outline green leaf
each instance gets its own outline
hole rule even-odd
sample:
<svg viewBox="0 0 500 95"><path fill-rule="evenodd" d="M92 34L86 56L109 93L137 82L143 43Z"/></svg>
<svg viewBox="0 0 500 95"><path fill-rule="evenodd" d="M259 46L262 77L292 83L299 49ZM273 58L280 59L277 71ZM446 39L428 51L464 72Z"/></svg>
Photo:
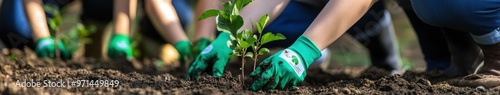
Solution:
<svg viewBox="0 0 500 95"><path fill-rule="evenodd" d="M230 40L236 40L236 37L232 35L230 35Z"/></svg>
<svg viewBox="0 0 500 95"><path fill-rule="evenodd" d="M85 27L80 23L78 23L75 28L76 28L76 33L77 31L78 37L79 37L83 38L89 36L90 34L88 30L87 32L87 28L86 30Z"/></svg>
<svg viewBox="0 0 500 95"><path fill-rule="evenodd" d="M51 30L56 30L57 30L58 26L57 27L57 22L53 19L48 19L48 23ZM50 31L52 32L54 31Z"/></svg>
<svg viewBox="0 0 500 95"><path fill-rule="evenodd" d="M46 13L50 14L56 16L54 15L59 15L60 14L59 9L60 8L56 5L52 4L45 4L44 6L43 4L43 8Z"/></svg>
<svg viewBox="0 0 500 95"><path fill-rule="evenodd" d="M233 3L231 2L227 2L223 3L223 12L230 13L231 13L232 9L231 9L233 5Z"/></svg>
<svg viewBox="0 0 500 95"><path fill-rule="evenodd" d="M232 5L231 15L234 16L239 15L240 11L240 9L236 6L238 5L234 5L233 7Z"/></svg>
<svg viewBox="0 0 500 95"><path fill-rule="evenodd" d="M278 38L277 39L281 40L285 40L286 38L283 34L279 33L278 33L274 36Z"/></svg>
<svg viewBox="0 0 500 95"><path fill-rule="evenodd" d="M231 55L235 55L236 54L236 50L232 50L230 54Z"/></svg>
<svg viewBox="0 0 500 95"><path fill-rule="evenodd" d="M239 15L232 15L230 18L232 19L230 25L231 33L235 32L233 33L236 34L239 29L243 26L244 22L243 18Z"/></svg>
<svg viewBox="0 0 500 95"><path fill-rule="evenodd" d="M202 13L198 19L198 21L211 17L219 15L219 10L209 9L211 10L208 10Z"/></svg>
<svg viewBox="0 0 500 95"><path fill-rule="evenodd" d="M270 42L279 40L283 40L286 39L285 36L280 33L277 33L276 35L270 32L268 32L262 36L261 41L261 45L263 45Z"/></svg>
<svg viewBox="0 0 500 95"><path fill-rule="evenodd" d="M245 41L248 43L252 46L256 46L255 45L254 43L258 40L254 38L249 38Z"/></svg>
<svg viewBox="0 0 500 95"><path fill-rule="evenodd" d="M60 27L58 26L62 25L62 19L61 15L57 14L59 15L55 15L53 18L55 21L57 26Z"/></svg>
<svg viewBox="0 0 500 95"><path fill-rule="evenodd" d="M269 53L271 51L267 48L261 48L259 51L259 55L263 55Z"/></svg>
<svg viewBox="0 0 500 95"><path fill-rule="evenodd" d="M224 21L229 22L229 18L230 16L229 12L219 11L219 13L218 17L223 17L220 19L224 19Z"/></svg>
<svg viewBox="0 0 500 95"><path fill-rule="evenodd" d="M133 56L136 57L140 57L141 55L141 51L140 50L136 48L132 48Z"/></svg>
<svg viewBox="0 0 500 95"><path fill-rule="evenodd" d="M11 55L13 54L9 55L9 59L12 60L16 60L17 58L17 56L15 55Z"/></svg>
<svg viewBox="0 0 500 95"><path fill-rule="evenodd" d="M240 37L243 39L248 39L252 37L253 33L254 32L248 29L243 30L242 32L238 33L242 35Z"/></svg>
<svg viewBox="0 0 500 95"><path fill-rule="evenodd" d="M237 42L236 40L228 40L227 43L227 45L229 48L234 50L236 48Z"/></svg>
<svg viewBox="0 0 500 95"><path fill-rule="evenodd" d="M227 32L233 34L229 31L231 30L229 26L230 22L229 23L229 18L224 18L224 17L223 15L219 15L219 17L218 15L216 20L217 26L217 30L223 32Z"/></svg>
<svg viewBox="0 0 500 95"><path fill-rule="evenodd" d="M241 40L237 41L241 44L238 45L240 45L242 49L246 49L246 48L250 47L250 44L245 41Z"/></svg>
<svg viewBox="0 0 500 95"><path fill-rule="evenodd" d="M231 15L224 12L219 11L219 15L217 17L216 24L217 22L217 27L218 31L227 32L232 34L230 35L237 35L237 30L243 26L243 19L240 15L232 16Z"/></svg>
<svg viewBox="0 0 500 95"><path fill-rule="evenodd" d="M244 7L251 3L253 0L235 0L235 4L236 4L238 10L239 8L240 12Z"/></svg>
<svg viewBox="0 0 500 95"><path fill-rule="evenodd" d="M240 50L233 50L233 54L236 56L242 56L240 52Z"/></svg>
<svg viewBox="0 0 500 95"><path fill-rule="evenodd" d="M245 57L253 58L254 54L251 52L247 52L245 55Z"/></svg>
<svg viewBox="0 0 500 95"><path fill-rule="evenodd" d="M259 22L256 23L257 29L259 34L262 34L262 32L265 27L265 26L269 20L269 16L270 15L266 14L264 15L260 18Z"/></svg>
<svg viewBox="0 0 500 95"><path fill-rule="evenodd" d="M235 51L233 50L234 51L230 53L230 59L234 58L235 57L236 57Z"/></svg>

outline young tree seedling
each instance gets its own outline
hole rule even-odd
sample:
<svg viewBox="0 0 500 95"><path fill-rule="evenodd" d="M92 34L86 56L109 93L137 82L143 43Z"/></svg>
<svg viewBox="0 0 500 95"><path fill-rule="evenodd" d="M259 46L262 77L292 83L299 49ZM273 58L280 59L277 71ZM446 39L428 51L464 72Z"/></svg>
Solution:
<svg viewBox="0 0 500 95"><path fill-rule="evenodd" d="M257 28L259 37L251 30L246 29L239 31L242 26L243 26L244 22L243 18L240 15L240 11L253 0L232 0L227 2L223 3L223 10L213 10L215 9L205 11L199 18L198 20L202 20L207 18L216 16L217 31L227 32L230 33L230 39L227 43L229 47L233 50L231 54L231 58L238 56L242 58L241 67L241 75L240 80L243 84L244 75L245 57L253 58L254 62L254 71L256 64L258 55L263 55L270 52L268 48L262 48L262 45L273 41L282 40L286 38L281 34L274 34L270 32L263 35L262 34L264 27L269 19L269 17L267 14L261 17L258 23L256 23ZM253 52L246 52L249 48L255 51Z"/></svg>
<svg viewBox="0 0 500 95"><path fill-rule="evenodd" d="M45 12L49 13L54 17L50 18L47 18L47 22L49 27L50 32L55 36L55 44L56 58L59 59L61 58L59 46L58 47L59 43L61 43L65 45L68 51L73 52L74 52L80 48L83 44L87 44L91 43L92 39L88 38L89 35L93 33L96 29L96 27L92 25L88 26L87 27L80 23L78 23L67 32L62 33L60 28L63 22L62 23L62 18L61 13L59 9L60 8L55 5L49 4L43 6Z"/></svg>
<svg viewBox="0 0 500 95"><path fill-rule="evenodd" d="M55 58L60 59L60 50L58 45L60 37L59 34L60 29L58 28L61 26L62 22L62 20L59 9L56 5L50 4L46 5L44 5L43 8L45 11L46 12L54 16L51 18L47 18L48 26L49 24L49 29L51 33L49 34L53 34L55 37L55 42L54 42L56 46L55 47Z"/></svg>
<svg viewBox="0 0 500 95"><path fill-rule="evenodd" d="M274 34L270 32L268 32L263 35L262 34L265 26L269 20L269 16L270 15L266 14L259 19L259 22L256 23L254 27L256 26L259 37L258 38L251 46L253 50L253 53L250 52L247 54L252 55L254 55L249 57L252 58L254 62L254 65L253 70L255 70L257 65L258 57L259 55L263 55L269 53L270 51L268 48L262 47L263 45L273 41L284 40L286 39L286 37L280 33ZM252 36L255 38L257 38L255 34Z"/></svg>

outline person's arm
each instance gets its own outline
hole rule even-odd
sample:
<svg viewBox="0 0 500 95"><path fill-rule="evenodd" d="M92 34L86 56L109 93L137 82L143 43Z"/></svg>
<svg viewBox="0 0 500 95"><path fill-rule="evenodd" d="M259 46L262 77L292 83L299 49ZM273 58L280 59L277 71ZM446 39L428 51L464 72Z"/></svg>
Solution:
<svg viewBox="0 0 500 95"><path fill-rule="evenodd" d="M250 74L251 77L261 76L254 81L250 87L250 89L254 91L263 90L268 90L276 88L285 89L291 89L296 88L296 85L304 81L308 67L318 58L321 56L321 50L325 48L340 37L343 33L362 17L369 8L377 0L330 0L306 31L289 47L272 55L264 60L255 71ZM265 64L267 68L262 68ZM281 64L283 63L289 63L287 64Z"/></svg>
<svg viewBox="0 0 500 95"><path fill-rule="evenodd" d="M172 4L172 0L145 0L146 12L151 20L151 21L155 27L160 33L165 40L171 43L175 43L182 40L188 40L188 38L185 33L177 16L177 14ZM144 31L147 32L149 31Z"/></svg>
<svg viewBox="0 0 500 95"><path fill-rule="evenodd" d="M107 53L108 57L112 58L113 59L123 59L121 58L132 59L133 55L132 50L130 46L130 36L129 38L130 30L132 25L133 17L135 17L136 1L134 0L114 0L113 11L113 24L114 22L113 31L114 33L110 40L108 44L108 48Z"/></svg>
<svg viewBox="0 0 500 95"><path fill-rule="evenodd" d="M32 32L33 39L36 46L35 51L38 57L42 57L53 58L58 57L56 53L56 48L54 47L58 46L59 54L60 52L60 57L64 60L71 59L72 53L65 48L64 44L60 43L59 42L57 46L53 37L51 37L49 27L48 28L45 12L42 6L42 0L23 0L23 4L25 15L28 21L30 28Z"/></svg>
<svg viewBox="0 0 500 95"><path fill-rule="evenodd" d="M27 19L30 27L33 34L33 39L35 42L42 38L45 38L50 36L50 34L46 19L44 10L42 6L42 0L23 0L23 5L26 16ZM41 17L43 18L40 18Z"/></svg>
<svg viewBox="0 0 500 95"><path fill-rule="evenodd" d="M320 51L325 48L339 38L343 34L356 22L362 17L371 6L374 3L379 0L330 0L306 31L305 31L304 35L308 37L317 47Z"/></svg>
<svg viewBox="0 0 500 95"><path fill-rule="evenodd" d="M135 12L131 6L134 0L115 0L114 3L114 12L113 14L114 18L113 22L114 22L113 30L114 28L114 33L117 34L129 35L130 30L131 28L132 20L132 16L133 16Z"/></svg>
<svg viewBox="0 0 500 95"><path fill-rule="evenodd" d="M201 38L212 39L214 36L216 29L215 17L211 17L200 21L195 21L195 28L196 32L195 37L195 41L197 41L201 39ZM220 9L221 7L221 0L199 0L195 9L195 20L199 20L198 19L201 14L207 10L214 9Z"/></svg>

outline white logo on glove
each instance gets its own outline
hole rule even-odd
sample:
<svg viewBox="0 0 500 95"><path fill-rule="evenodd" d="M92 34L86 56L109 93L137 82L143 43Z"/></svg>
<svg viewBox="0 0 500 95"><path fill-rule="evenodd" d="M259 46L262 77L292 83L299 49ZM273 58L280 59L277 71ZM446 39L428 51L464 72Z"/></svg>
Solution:
<svg viewBox="0 0 500 95"><path fill-rule="evenodd" d="M301 77L301 76L305 70L304 65L301 60L298 54L297 54L291 50L287 49L285 49L280 55L280 57L286 61L294 70L296 74L300 77Z"/></svg>
<svg viewBox="0 0 500 95"><path fill-rule="evenodd" d="M210 52L213 48L213 45L211 44L205 48L201 53L201 54L205 54Z"/></svg>

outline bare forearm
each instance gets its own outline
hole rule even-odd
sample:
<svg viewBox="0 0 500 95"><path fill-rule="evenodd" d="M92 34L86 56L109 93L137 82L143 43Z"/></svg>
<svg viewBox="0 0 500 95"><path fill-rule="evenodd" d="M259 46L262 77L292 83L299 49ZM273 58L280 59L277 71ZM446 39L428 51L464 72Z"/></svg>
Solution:
<svg viewBox="0 0 500 95"><path fill-rule="evenodd" d="M184 31L177 16L177 14L171 2L171 0L147 0L146 3L146 10L148 15L156 29L157 29L165 40L169 42L173 43L177 42L181 40L188 40L187 36L186 36ZM142 31L145 32L151 32L149 31Z"/></svg>
<svg viewBox="0 0 500 95"><path fill-rule="evenodd" d="M195 28L196 28L195 41L196 41L202 38L206 38L210 39L213 38L214 32L215 34L216 28L215 17L211 17L200 21L196 21ZM221 3L223 3L219 0L199 0L195 10L195 18L193 19L197 20L202 13L207 10L214 9L220 9L221 7Z"/></svg>
<svg viewBox="0 0 500 95"><path fill-rule="evenodd" d="M314 42L317 47L321 50L325 48L339 38L343 34L356 22L361 18L373 3L378 0L330 0L328 4L325 6L321 12L306 31L304 35Z"/></svg>
<svg viewBox="0 0 500 95"><path fill-rule="evenodd" d="M115 0L114 5L114 24L113 28L115 33L118 34L120 34L129 35L131 23L132 21L130 14L131 16L130 5L131 4L130 1L132 0Z"/></svg>
<svg viewBox="0 0 500 95"><path fill-rule="evenodd" d="M47 23L42 5L42 1L40 0L23 0L24 12L25 10L26 17L30 26L31 30L33 34L33 39L36 41L41 38L48 37L50 36L49 27L48 29Z"/></svg>
<svg viewBox="0 0 500 95"><path fill-rule="evenodd" d="M245 21L243 26L239 31L243 30L244 29L251 29L256 30L252 28L252 24L254 24L260 20L260 16L261 17L266 14L268 14L270 17L268 24L278 17L284 9L290 0L255 0L244 8L242 9L241 14L244 20Z"/></svg>

